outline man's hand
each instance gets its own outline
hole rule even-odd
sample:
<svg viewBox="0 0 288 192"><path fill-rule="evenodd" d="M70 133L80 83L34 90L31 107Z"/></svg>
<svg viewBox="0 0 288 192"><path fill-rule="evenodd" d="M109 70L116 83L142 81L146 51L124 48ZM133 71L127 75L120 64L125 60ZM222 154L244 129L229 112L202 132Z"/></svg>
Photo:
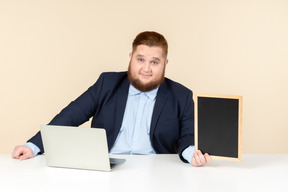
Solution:
<svg viewBox="0 0 288 192"><path fill-rule="evenodd" d="M200 150L196 150L195 152L194 150L194 155L192 159L191 164L196 167L202 166L212 161L212 158L206 153L205 152L204 156Z"/></svg>
<svg viewBox="0 0 288 192"><path fill-rule="evenodd" d="M13 151L11 156L13 156L11 157L17 159L21 160L25 160L31 158L35 157L34 156L34 154L32 150L32 149L27 146L23 145L19 145L20 146L16 146L14 149L14 151Z"/></svg>

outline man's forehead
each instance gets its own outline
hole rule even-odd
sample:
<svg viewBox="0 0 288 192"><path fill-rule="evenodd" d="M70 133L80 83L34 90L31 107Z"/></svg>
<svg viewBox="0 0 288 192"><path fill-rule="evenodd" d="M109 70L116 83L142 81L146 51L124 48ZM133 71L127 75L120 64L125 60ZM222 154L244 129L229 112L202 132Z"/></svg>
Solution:
<svg viewBox="0 0 288 192"><path fill-rule="evenodd" d="M157 46L153 46L139 45L136 49L134 53L136 57L147 57L157 59L165 58L163 56L163 50L162 48Z"/></svg>

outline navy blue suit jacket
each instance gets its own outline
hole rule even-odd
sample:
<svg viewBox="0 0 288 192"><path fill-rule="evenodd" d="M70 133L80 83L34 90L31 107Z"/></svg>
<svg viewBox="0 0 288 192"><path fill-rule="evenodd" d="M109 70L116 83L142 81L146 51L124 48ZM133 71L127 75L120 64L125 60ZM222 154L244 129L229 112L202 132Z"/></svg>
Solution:
<svg viewBox="0 0 288 192"><path fill-rule="evenodd" d="M92 86L74 101L73 101L58 114L53 119L49 124L54 125L79 126L93 117L91 127L106 129L107 136L108 148L111 149L115 141L120 130L127 100L129 87L129 82L127 76L127 72L108 72L102 73L96 83ZM194 105L192 97L192 91L185 87L167 78L164 81L160 86L157 94L151 122L150 133L150 137L152 145L156 153L168 154L173 153L178 153L181 159L186 163L181 154L187 147L194 144ZM40 131L36 135L29 140L40 148L42 154L44 151Z"/></svg>

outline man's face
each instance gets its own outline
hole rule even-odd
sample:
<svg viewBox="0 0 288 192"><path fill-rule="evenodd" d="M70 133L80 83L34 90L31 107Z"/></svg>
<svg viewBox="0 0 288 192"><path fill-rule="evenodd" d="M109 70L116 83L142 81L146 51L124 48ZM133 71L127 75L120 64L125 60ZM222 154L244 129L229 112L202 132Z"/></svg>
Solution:
<svg viewBox="0 0 288 192"><path fill-rule="evenodd" d="M139 45L132 55L130 52L130 60L128 72L128 77L131 84L137 89L143 92L151 91L159 86L163 82L165 73L165 68L168 61L167 59L163 57L163 51L161 47L151 47L144 45Z"/></svg>

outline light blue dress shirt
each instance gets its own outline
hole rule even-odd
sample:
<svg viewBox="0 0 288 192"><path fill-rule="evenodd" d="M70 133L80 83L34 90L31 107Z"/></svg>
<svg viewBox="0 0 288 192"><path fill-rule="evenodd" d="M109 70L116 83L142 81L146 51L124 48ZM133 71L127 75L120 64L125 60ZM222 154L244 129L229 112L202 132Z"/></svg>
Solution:
<svg viewBox="0 0 288 192"><path fill-rule="evenodd" d="M150 128L153 111L158 90L158 88L148 92L141 92L131 85L130 84L128 95L125 111L121 128L114 145L110 151L111 154L156 154L152 146L150 138ZM193 161L192 160L194 150L194 146L189 146L182 152L182 156L189 162Z"/></svg>
<svg viewBox="0 0 288 192"><path fill-rule="evenodd" d="M150 127L152 116L153 111L155 103L155 99L157 94L158 88L148 92L141 92L135 88L130 84L129 91L126 106L121 128L113 147L110 151L111 154L156 154L151 144L150 135Z"/></svg>
<svg viewBox="0 0 288 192"><path fill-rule="evenodd" d="M32 148L32 150L34 154L35 157L40 151L40 149L34 144L30 142L26 143L25 146L28 146L31 150Z"/></svg>
<svg viewBox="0 0 288 192"><path fill-rule="evenodd" d="M142 92L130 85L129 90L125 111L120 131L114 144L111 150L110 149L110 154L156 154L152 146L150 138L150 128L153 111L158 90L158 88L148 92ZM194 150L194 146L189 146L182 152L182 156L189 162L191 163L193 155ZM38 147L31 142L24 144L32 149L35 156L41 151Z"/></svg>

